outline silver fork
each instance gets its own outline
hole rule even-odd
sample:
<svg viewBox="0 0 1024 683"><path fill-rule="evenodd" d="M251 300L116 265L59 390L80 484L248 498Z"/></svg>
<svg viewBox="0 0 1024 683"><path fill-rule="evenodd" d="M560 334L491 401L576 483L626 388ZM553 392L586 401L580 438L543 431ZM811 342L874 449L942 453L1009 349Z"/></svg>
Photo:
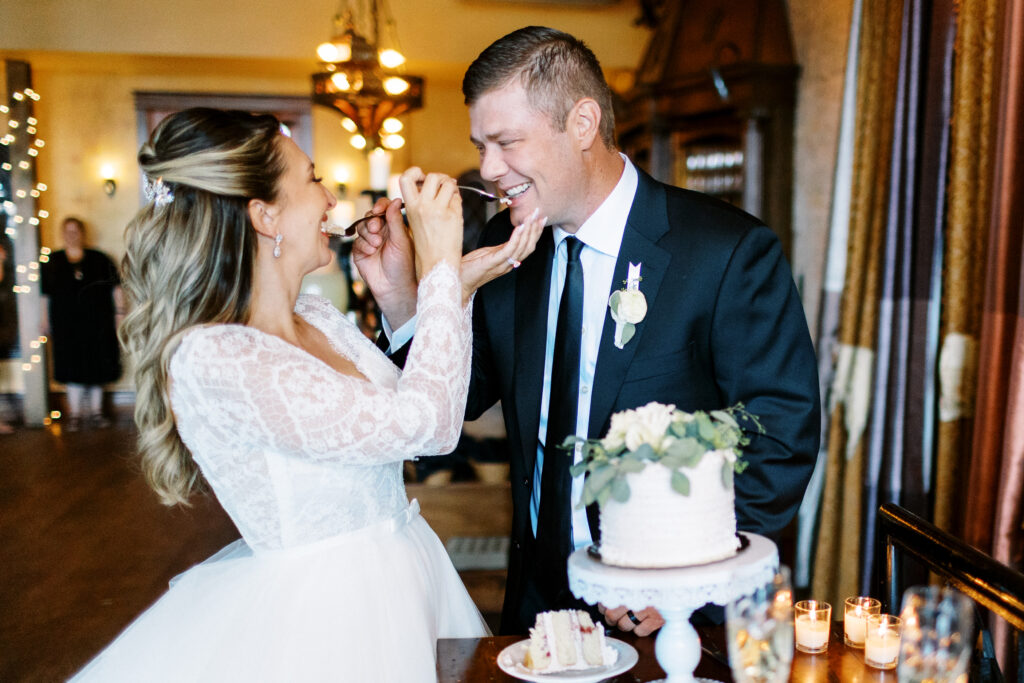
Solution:
<svg viewBox="0 0 1024 683"><path fill-rule="evenodd" d="M351 236L355 234L355 228L360 224L373 218L381 217L385 214L374 213L358 219L342 230L339 226L331 226L325 230L329 235L344 236ZM474 186L462 185L457 185L458 189L475 193L488 202L495 201L499 201L504 204L510 202L506 198L496 195ZM402 212L405 216L405 210L403 206Z"/></svg>

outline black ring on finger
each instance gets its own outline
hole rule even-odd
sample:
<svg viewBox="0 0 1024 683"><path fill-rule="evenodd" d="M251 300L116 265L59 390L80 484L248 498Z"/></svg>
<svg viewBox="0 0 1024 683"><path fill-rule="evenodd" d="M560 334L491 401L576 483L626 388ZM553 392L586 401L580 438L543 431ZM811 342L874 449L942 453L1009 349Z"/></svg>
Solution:
<svg viewBox="0 0 1024 683"><path fill-rule="evenodd" d="M633 624L637 626L641 624L641 620L638 619L632 610L628 610L626 615Z"/></svg>

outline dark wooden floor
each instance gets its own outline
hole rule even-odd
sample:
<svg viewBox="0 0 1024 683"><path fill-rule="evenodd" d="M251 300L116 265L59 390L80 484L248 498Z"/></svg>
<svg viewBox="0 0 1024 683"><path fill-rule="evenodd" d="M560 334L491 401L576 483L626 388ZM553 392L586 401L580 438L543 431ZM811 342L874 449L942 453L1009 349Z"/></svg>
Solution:
<svg viewBox="0 0 1024 683"><path fill-rule="evenodd" d="M145 484L132 457L134 433L125 418L115 428L62 434L58 427L44 430L20 429L12 435L0 435L0 683L62 681L84 664L166 589L168 580L236 538L237 532L214 498L196 498L191 509L163 507Z"/></svg>

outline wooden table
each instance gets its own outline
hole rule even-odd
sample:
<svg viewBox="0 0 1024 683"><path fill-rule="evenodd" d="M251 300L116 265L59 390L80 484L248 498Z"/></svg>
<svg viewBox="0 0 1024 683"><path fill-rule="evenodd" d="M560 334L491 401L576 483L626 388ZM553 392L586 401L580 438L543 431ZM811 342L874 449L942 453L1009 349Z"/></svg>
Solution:
<svg viewBox="0 0 1024 683"><path fill-rule="evenodd" d="M524 638L520 636L498 636L478 639L439 639L437 650L438 658L437 666L439 683L515 683L519 680L502 672L495 661L502 649ZM841 622L833 622L828 652L817 656L794 652L790 681L797 683L897 683L895 670L882 672L863 663L863 650L848 648L843 644L843 626ZM726 662L724 627L698 627L702 644L706 648L695 672L695 676L732 683L733 678ZM610 680L614 683L644 683L662 678L665 674L655 660L653 638L636 638L630 634L618 633L614 637L630 644L639 652L639 662L632 669Z"/></svg>

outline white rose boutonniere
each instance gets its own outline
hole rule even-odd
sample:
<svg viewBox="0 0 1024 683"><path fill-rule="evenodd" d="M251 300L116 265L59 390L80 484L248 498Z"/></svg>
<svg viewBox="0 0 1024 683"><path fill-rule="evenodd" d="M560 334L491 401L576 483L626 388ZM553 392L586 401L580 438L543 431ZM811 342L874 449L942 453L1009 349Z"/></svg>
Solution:
<svg viewBox="0 0 1024 683"><path fill-rule="evenodd" d="M609 300L609 306L612 317L616 324L614 342L617 348L622 349L634 335L636 326L645 318L648 308L645 296L639 289L639 284L642 279L640 273L642 264L630 264L625 288L613 292Z"/></svg>

